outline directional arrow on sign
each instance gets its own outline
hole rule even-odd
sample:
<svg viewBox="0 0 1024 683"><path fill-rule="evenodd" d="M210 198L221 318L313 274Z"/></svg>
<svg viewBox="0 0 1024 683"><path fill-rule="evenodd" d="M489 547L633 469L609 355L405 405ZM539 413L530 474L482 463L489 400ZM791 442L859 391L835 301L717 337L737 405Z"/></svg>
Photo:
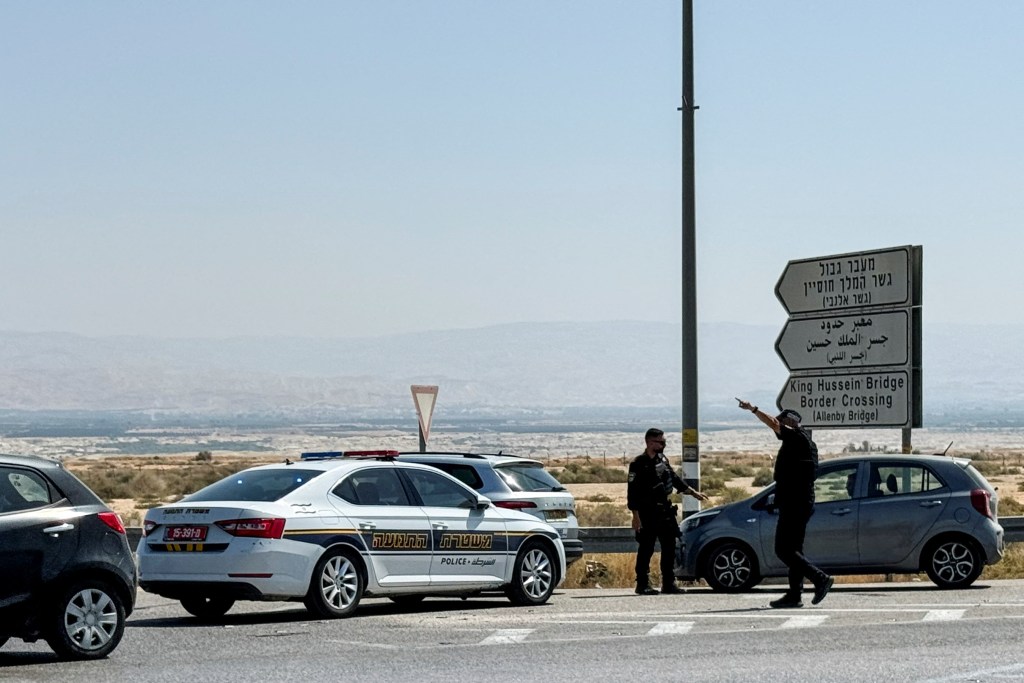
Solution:
<svg viewBox="0 0 1024 683"><path fill-rule="evenodd" d="M901 310L851 315L789 319L776 341L775 350L790 370L861 368L876 366L907 365L909 356L910 318L908 310Z"/></svg>
<svg viewBox="0 0 1024 683"><path fill-rule="evenodd" d="M891 249L856 253L793 261L788 263L775 288L776 296L790 314L833 311L880 306L911 306L911 246Z"/></svg>

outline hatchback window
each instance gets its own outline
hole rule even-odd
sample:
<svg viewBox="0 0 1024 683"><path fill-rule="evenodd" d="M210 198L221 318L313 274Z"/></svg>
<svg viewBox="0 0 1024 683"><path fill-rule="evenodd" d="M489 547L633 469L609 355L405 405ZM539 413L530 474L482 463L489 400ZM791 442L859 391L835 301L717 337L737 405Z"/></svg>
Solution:
<svg viewBox="0 0 1024 683"><path fill-rule="evenodd" d="M394 469L376 468L356 472L347 477L334 488L332 493L350 503L358 505L391 505L408 506L410 503Z"/></svg>
<svg viewBox="0 0 1024 683"><path fill-rule="evenodd" d="M498 474L510 489L517 492L562 491L566 490L559 481L545 470L542 465L533 463L516 463L495 468Z"/></svg>
<svg viewBox="0 0 1024 683"><path fill-rule="evenodd" d="M49 487L41 476L29 470L8 468L0 468L0 513L26 510L40 507L44 507L52 502Z"/></svg>
<svg viewBox="0 0 1024 683"><path fill-rule="evenodd" d="M183 502L222 501L255 501L270 502L278 500L322 474L322 470L289 469L278 469L243 471L212 484L184 498Z"/></svg>
<svg viewBox="0 0 1024 683"><path fill-rule="evenodd" d="M920 465L892 465L872 464L870 468L868 492L869 497L889 496L902 494L928 492L945 487L943 482L928 468Z"/></svg>
<svg viewBox="0 0 1024 683"><path fill-rule="evenodd" d="M819 473L815 481L815 500L819 503L848 500L854 497L856 490L856 480L857 464L846 467L833 469Z"/></svg>

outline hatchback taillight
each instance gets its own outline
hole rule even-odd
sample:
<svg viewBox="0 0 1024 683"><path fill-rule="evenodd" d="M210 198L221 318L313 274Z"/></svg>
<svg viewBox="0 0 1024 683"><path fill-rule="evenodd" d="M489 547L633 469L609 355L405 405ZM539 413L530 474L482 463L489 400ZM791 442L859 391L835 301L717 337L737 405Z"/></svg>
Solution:
<svg viewBox="0 0 1024 683"><path fill-rule="evenodd" d="M126 532L125 528L119 516L113 512L100 512L97 516L103 523L116 532L120 534L125 534Z"/></svg>
<svg viewBox="0 0 1024 683"><path fill-rule="evenodd" d="M533 508L537 508L536 502L528 501L516 501L493 501L495 506L515 510L521 510Z"/></svg>
<svg viewBox="0 0 1024 683"><path fill-rule="evenodd" d="M990 507L990 503L991 497L989 492L984 489L975 489L971 491L970 496L972 507L987 518L992 519L992 513Z"/></svg>
<svg viewBox="0 0 1024 683"><path fill-rule="evenodd" d="M276 539L282 538L286 520L282 518L251 518L243 519L217 521L216 525L233 536L240 537L248 537Z"/></svg>

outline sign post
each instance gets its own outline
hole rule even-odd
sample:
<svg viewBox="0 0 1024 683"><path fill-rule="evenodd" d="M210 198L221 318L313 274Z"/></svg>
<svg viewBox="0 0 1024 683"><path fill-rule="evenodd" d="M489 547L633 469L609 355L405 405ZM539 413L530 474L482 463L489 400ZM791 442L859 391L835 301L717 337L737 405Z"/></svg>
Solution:
<svg viewBox="0 0 1024 683"><path fill-rule="evenodd" d="M775 344L776 351L791 373L777 400L779 409L792 408L801 413L805 427L837 428L900 427L903 431L903 451L910 452L910 428L921 426L921 289L922 249L918 245L789 261L775 288L776 296L790 315Z"/></svg>
<svg viewBox="0 0 1024 683"><path fill-rule="evenodd" d="M435 385L410 385L418 417L419 431L419 452L425 452L430 430L432 415L436 402L439 387Z"/></svg>

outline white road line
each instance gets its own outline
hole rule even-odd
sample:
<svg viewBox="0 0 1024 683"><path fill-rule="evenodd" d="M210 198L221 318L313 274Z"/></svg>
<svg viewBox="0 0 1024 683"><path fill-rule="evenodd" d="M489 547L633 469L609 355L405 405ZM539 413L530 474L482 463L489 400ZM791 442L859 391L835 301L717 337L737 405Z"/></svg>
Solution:
<svg viewBox="0 0 1024 683"><path fill-rule="evenodd" d="M934 610L930 610L923 616L922 621L953 621L961 619L963 617L965 610L961 609L936 609Z"/></svg>
<svg viewBox="0 0 1024 683"><path fill-rule="evenodd" d="M498 629L492 634L478 643L480 645L511 644L515 644L523 642L535 629Z"/></svg>
<svg viewBox="0 0 1024 683"><path fill-rule="evenodd" d="M694 622L663 622L655 624L648 632L646 636L656 636L683 635L689 632L694 625Z"/></svg>
<svg viewBox="0 0 1024 683"><path fill-rule="evenodd" d="M829 618L828 615L816 615L804 615L794 616L790 618L785 622L780 625L779 629L787 629L810 628L819 626Z"/></svg>

